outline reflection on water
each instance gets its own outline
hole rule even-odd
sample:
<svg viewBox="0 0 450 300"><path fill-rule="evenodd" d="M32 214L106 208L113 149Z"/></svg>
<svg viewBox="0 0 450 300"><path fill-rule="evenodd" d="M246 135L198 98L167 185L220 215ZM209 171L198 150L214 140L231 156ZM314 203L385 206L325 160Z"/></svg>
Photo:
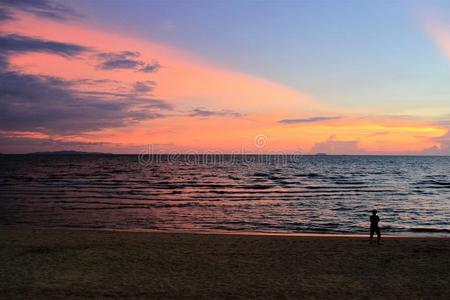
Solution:
<svg viewBox="0 0 450 300"><path fill-rule="evenodd" d="M450 181L448 176L450 165L450 157L388 157L366 156L306 156L281 163L278 158L254 162L248 157L226 158L218 161L209 157L204 161L181 159L175 161L164 158L144 166L138 162L138 156L0 156L0 225L26 224L36 226L115 229L149 229L204 232L219 231L249 231L286 233L319 232L359 233L367 232L369 209L378 208L383 232L409 233L418 232L450 234Z"/></svg>

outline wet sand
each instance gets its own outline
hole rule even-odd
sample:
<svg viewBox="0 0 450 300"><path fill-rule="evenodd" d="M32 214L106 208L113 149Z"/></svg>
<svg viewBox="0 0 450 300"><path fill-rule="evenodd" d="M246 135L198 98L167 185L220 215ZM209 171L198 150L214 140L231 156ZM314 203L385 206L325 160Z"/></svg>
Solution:
<svg viewBox="0 0 450 300"><path fill-rule="evenodd" d="M450 299L450 238L385 238L382 245L369 245L367 238L345 237L307 237L231 235L148 233L29 229L0 229L0 298L8 299L27 298L136 298L159 299L173 298L182 299L246 299L251 298L288 299Z"/></svg>

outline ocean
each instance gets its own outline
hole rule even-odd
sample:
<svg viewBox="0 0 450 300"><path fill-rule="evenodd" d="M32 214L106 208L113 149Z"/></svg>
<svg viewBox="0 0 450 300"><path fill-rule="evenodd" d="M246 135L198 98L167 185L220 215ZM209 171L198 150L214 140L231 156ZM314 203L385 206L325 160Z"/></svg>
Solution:
<svg viewBox="0 0 450 300"><path fill-rule="evenodd" d="M254 232L292 234L299 233L368 233L370 210L377 209L381 220L380 224L383 234L438 235L450 236L450 157L380 156L329 156L235 155L153 155L145 158L137 155L1 155L0 160L0 226L16 226L143 231L204 232Z"/></svg>

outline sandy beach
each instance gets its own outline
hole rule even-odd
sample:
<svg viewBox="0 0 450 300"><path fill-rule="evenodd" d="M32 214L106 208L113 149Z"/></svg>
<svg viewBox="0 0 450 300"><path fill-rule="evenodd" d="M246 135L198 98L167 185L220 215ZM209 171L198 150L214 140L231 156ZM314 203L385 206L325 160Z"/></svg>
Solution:
<svg viewBox="0 0 450 300"><path fill-rule="evenodd" d="M29 298L100 298L105 297L122 298L126 297L155 299L174 298L192 299L257 298L346 299L350 298L395 299L450 299L450 239L438 238L385 238L382 245L370 245L366 238L336 237L303 237L145 233L29 229L1 229L0 234L0 296L6 299Z"/></svg>

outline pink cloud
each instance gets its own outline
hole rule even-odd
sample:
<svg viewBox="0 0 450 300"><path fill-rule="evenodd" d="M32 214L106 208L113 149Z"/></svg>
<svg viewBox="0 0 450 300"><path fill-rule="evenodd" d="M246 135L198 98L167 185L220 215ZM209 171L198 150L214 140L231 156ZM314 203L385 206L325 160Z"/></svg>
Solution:
<svg viewBox="0 0 450 300"><path fill-rule="evenodd" d="M84 59L70 59L42 54L33 54L18 56L12 61L15 65L31 73L48 74L70 79L88 77L92 79L102 79L106 78L130 84L135 81L152 80L158 82L153 92L156 97L170 101L186 108L205 106L212 109L238 109L248 112L280 111L289 110L293 112L311 108L319 104L305 93L256 76L219 67L207 62L192 54L152 41L134 38L67 23L58 23L53 21L28 17L12 24L6 24L4 30L30 36L36 36L54 41L78 44L95 49L100 52L119 52L127 51L139 53L138 67L142 67L144 62L150 62L157 61L160 65L157 72L150 73L138 72L131 68L115 69L97 68L99 62L95 56L85 55Z"/></svg>
<svg viewBox="0 0 450 300"><path fill-rule="evenodd" d="M311 152L314 153L338 154L361 154L365 152L365 151L359 148L359 140L351 140L347 141L341 140L337 140L333 134L326 140L322 142L317 143L312 147Z"/></svg>

